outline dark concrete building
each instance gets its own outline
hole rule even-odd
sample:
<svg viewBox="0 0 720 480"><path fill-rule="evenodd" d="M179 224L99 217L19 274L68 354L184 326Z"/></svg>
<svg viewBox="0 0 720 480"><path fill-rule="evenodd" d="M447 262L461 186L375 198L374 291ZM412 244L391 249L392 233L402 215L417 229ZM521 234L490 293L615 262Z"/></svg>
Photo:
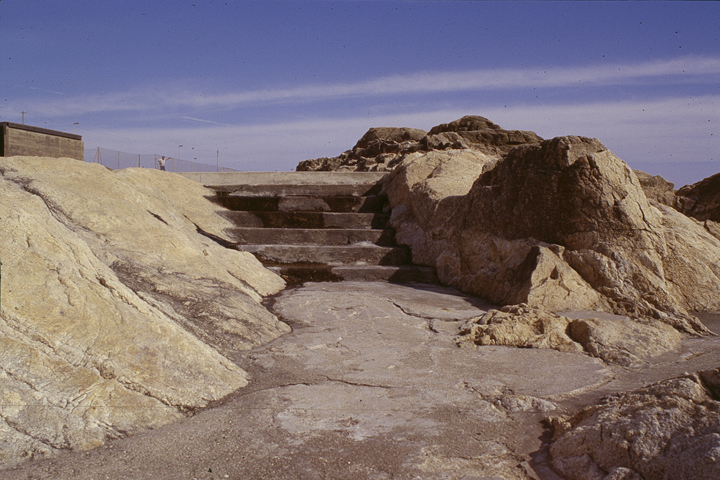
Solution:
<svg viewBox="0 0 720 480"><path fill-rule="evenodd" d="M84 161L84 144L81 136L42 128L8 122L1 122L0 127L0 156L13 156L17 155L55 157L53 158L67 157Z"/></svg>

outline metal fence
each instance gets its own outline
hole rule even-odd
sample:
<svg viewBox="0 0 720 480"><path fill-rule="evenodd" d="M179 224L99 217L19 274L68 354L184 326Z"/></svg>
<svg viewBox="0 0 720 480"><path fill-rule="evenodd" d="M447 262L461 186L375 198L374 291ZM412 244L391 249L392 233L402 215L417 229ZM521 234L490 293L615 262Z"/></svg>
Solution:
<svg viewBox="0 0 720 480"><path fill-rule="evenodd" d="M110 169L135 168L147 168L160 169L158 161L162 156L155 154L134 154L100 148L95 149L85 149L84 156L86 162L98 163ZM211 165L193 161L183 160L175 158L168 158L165 167L166 171L179 172L233 172L237 170L231 168L219 166L219 164Z"/></svg>

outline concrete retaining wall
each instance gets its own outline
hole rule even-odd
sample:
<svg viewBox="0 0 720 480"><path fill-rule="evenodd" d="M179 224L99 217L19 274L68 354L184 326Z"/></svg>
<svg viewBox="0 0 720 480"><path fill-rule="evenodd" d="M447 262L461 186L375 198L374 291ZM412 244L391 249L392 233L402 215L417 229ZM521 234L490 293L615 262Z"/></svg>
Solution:
<svg viewBox="0 0 720 480"><path fill-rule="evenodd" d="M1 122L0 127L0 156L13 156L17 155L55 157L54 158L66 157L84 161L84 144L81 136L42 128L7 122Z"/></svg>

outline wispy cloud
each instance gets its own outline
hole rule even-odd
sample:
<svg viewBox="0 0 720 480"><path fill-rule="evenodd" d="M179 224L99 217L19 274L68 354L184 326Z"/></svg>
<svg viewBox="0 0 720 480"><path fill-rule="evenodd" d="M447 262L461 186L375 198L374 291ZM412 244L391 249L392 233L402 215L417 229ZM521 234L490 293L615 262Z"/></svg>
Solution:
<svg viewBox="0 0 720 480"><path fill-rule="evenodd" d="M506 108L497 106L489 107L478 104L439 110L427 110L372 116L323 117L299 121L239 125L235 126L210 125L192 128L139 128L86 131L84 137L86 145L129 151L128 143L157 146L156 154L172 154L180 143L198 152L198 158L205 156L212 160L218 148L223 165L245 170L292 170L299 161L322 156L334 156L351 147L371 127L392 126L428 129L438 124L448 122L469 114L483 115L508 129L532 130L546 138L565 135L581 135L599 138L611 150L629 163L638 162L704 161L718 160L720 113L720 96L709 95L691 98L671 98L643 101L588 102L574 104L520 105ZM689 151L695 152L691 159L686 155Z"/></svg>
<svg viewBox="0 0 720 480"><path fill-rule="evenodd" d="M227 126L232 126L232 125L225 123L218 122L209 120L192 117L186 116L182 116L179 118L197 122Z"/></svg>
<svg viewBox="0 0 720 480"><path fill-rule="evenodd" d="M235 92L213 93L166 88L81 96L54 100L35 99L24 102L20 109L32 109L36 114L51 117L72 114L104 113L129 111L146 112L165 112L182 110L201 111L210 108L230 109L262 104L331 100L346 98L369 98L396 95L522 89L526 88L591 87L650 83L671 85L681 83L703 82L717 84L720 76L720 58L696 56L631 64L610 64L569 67L486 69L461 72L424 72L389 76L357 82L304 85L290 88L263 89ZM17 110L18 106L14 105L9 108ZM203 121L194 117L184 118Z"/></svg>
<svg viewBox="0 0 720 480"><path fill-rule="evenodd" d="M272 89L214 95L198 95L169 97L168 102L180 105L207 106L234 105L269 102L350 97L366 97L397 94L492 90L533 87L537 88L602 86L621 85L651 80L672 83L709 80L717 84L720 73L720 58L708 57L685 57L679 59L632 64L614 64L579 67L505 69L492 69L461 72L425 72L402 75L395 75L362 82L320 85L309 85L288 89Z"/></svg>
<svg viewBox="0 0 720 480"><path fill-rule="evenodd" d="M25 88L46 93L51 93L57 95L63 95L66 93L62 92L44 89L36 87L29 86L15 85L17 87L21 88Z"/></svg>

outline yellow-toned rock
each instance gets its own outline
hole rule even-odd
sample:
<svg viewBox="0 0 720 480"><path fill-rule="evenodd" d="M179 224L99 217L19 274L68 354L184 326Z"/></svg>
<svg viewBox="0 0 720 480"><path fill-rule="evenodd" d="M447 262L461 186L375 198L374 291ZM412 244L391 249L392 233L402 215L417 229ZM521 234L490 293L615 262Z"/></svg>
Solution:
<svg viewBox="0 0 720 480"><path fill-rule="evenodd" d="M259 303L263 296L279 291L285 283L249 255L222 247L201 232L221 237L228 222L215 213L221 208L202 197L212 193L200 185L168 172L137 169L113 172L101 166L62 158L0 157L0 258L3 262L0 331L0 463L12 463L26 457L66 448L89 448L101 444L104 439L172 422L191 409L201 407L247 384L247 374L226 357L233 352L266 342L290 330Z"/></svg>

